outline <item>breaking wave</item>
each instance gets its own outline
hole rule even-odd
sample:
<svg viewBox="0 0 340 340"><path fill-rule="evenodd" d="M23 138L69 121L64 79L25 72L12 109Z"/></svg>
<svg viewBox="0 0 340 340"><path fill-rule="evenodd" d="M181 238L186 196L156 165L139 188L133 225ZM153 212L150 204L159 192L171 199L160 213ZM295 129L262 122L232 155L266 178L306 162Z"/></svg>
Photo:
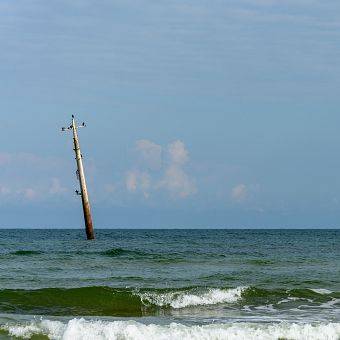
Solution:
<svg viewBox="0 0 340 340"><path fill-rule="evenodd" d="M73 319L67 322L45 320L32 322L27 324L9 324L0 326L0 334L26 339L36 336L46 337L50 339L78 340L83 339L118 339L122 340L127 339L131 340L138 339L179 339L183 340L202 339L213 339L217 340L222 339L236 340L240 339L257 340L289 339L310 340L337 340L340 336L340 323L299 324L295 323L239 323L196 325L187 325L176 323L172 323L168 325L148 324L148 325L133 321L93 321L82 319Z"/></svg>
<svg viewBox="0 0 340 340"><path fill-rule="evenodd" d="M0 290L0 313L51 315L98 316L130 316L157 315L159 310L165 310L189 308L205 308L205 306L223 304L227 306L237 305L242 306L249 306L274 305L280 308L286 303L291 303L298 300L320 306L334 308L339 307L340 294L322 289L301 289L287 290L283 289L269 290L252 287L221 288L211 287L194 287L163 289L151 288L114 288L102 286L92 286L94 287L70 288L46 288L33 290L13 289Z"/></svg>
<svg viewBox="0 0 340 340"><path fill-rule="evenodd" d="M0 312L20 314L20 313L31 314L66 315L73 315L80 316L87 315L110 316L137 316L149 314L153 314L157 309L178 308L182 308L200 305L207 305L223 303L233 303L240 299L245 288L227 288L223 289L211 288L195 288L171 289L137 289L121 288L99 287L84 287L82 288L48 288L32 290L0 290Z"/></svg>
<svg viewBox="0 0 340 340"><path fill-rule="evenodd" d="M204 291L188 291L177 291L173 291L161 293L157 292L148 292L140 293L141 301L146 304L156 305L162 307L171 307L175 309L183 308L187 307L203 305L212 305L224 303L235 303L242 297L242 293L247 287L240 287L233 289L223 289L211 288Z"/></svg>

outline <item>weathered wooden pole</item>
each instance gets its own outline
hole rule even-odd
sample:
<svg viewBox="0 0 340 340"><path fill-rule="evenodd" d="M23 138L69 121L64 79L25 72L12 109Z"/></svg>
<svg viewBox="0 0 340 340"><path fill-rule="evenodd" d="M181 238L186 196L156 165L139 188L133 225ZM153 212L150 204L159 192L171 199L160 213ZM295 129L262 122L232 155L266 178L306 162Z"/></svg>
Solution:
<svg viewBox="0 0 340 340"><path fill-rule="evenodd" d="M84 216L87 239L90 240L95 238L94 233L90 205L87 188L82 159L82 155L80 149L80 147L77 130L78 126L76 124L74 116L72 114L72 122L71 126L67 128L68 129L72 129L73 133L74 149L76 157L77 169L77 176L79 181L80 187L80 192L76 189L76 193L81 196ZM84 123L79 127L85 127ZM61 130L65 131L66 127Z"/></svg>

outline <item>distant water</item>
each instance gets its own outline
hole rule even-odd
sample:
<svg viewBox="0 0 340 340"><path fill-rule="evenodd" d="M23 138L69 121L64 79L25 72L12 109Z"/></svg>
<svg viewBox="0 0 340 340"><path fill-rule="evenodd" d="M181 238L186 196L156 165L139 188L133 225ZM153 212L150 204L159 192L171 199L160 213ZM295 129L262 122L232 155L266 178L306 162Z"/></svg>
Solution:
<svg viewBox="0 0 340 340"><path fill-rule="evenodd" d="M41 339L240 339L340 339L340 230L96 230L97 240L85 241L83 230L0 230L0 339L24 338Z"/></svg>

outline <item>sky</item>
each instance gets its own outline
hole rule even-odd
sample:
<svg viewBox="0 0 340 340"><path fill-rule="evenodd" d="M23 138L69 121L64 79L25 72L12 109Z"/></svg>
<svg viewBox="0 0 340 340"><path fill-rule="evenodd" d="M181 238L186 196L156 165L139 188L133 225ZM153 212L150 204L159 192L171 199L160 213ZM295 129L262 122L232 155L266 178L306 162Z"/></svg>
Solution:
<svg viewBox="0 0 340 340"><path fill-rule="evenodd" d="M0 8L0 227L57 228L83 226L81 202L74 192L78 188L71 135L59 129L70 124L71 114L88 126L79 132L95 227L106 228L338 228L340 224L340 2L328 0L106 0L99 1L80 0L1 0Z"/></svg>

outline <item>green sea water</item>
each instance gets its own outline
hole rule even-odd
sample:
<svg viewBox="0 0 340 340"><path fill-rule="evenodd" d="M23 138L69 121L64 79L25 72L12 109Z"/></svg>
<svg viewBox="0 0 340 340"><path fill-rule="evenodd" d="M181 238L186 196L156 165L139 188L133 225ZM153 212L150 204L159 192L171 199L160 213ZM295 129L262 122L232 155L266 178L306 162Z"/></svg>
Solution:
<svg viewBox="0 0 340 340"><path fill-rule="evenodd" d="M85 241L83 230L2 230L0 232L0 338L83 339L282 339L340 339L340 230L97 230L95 241Z"/></svg>

